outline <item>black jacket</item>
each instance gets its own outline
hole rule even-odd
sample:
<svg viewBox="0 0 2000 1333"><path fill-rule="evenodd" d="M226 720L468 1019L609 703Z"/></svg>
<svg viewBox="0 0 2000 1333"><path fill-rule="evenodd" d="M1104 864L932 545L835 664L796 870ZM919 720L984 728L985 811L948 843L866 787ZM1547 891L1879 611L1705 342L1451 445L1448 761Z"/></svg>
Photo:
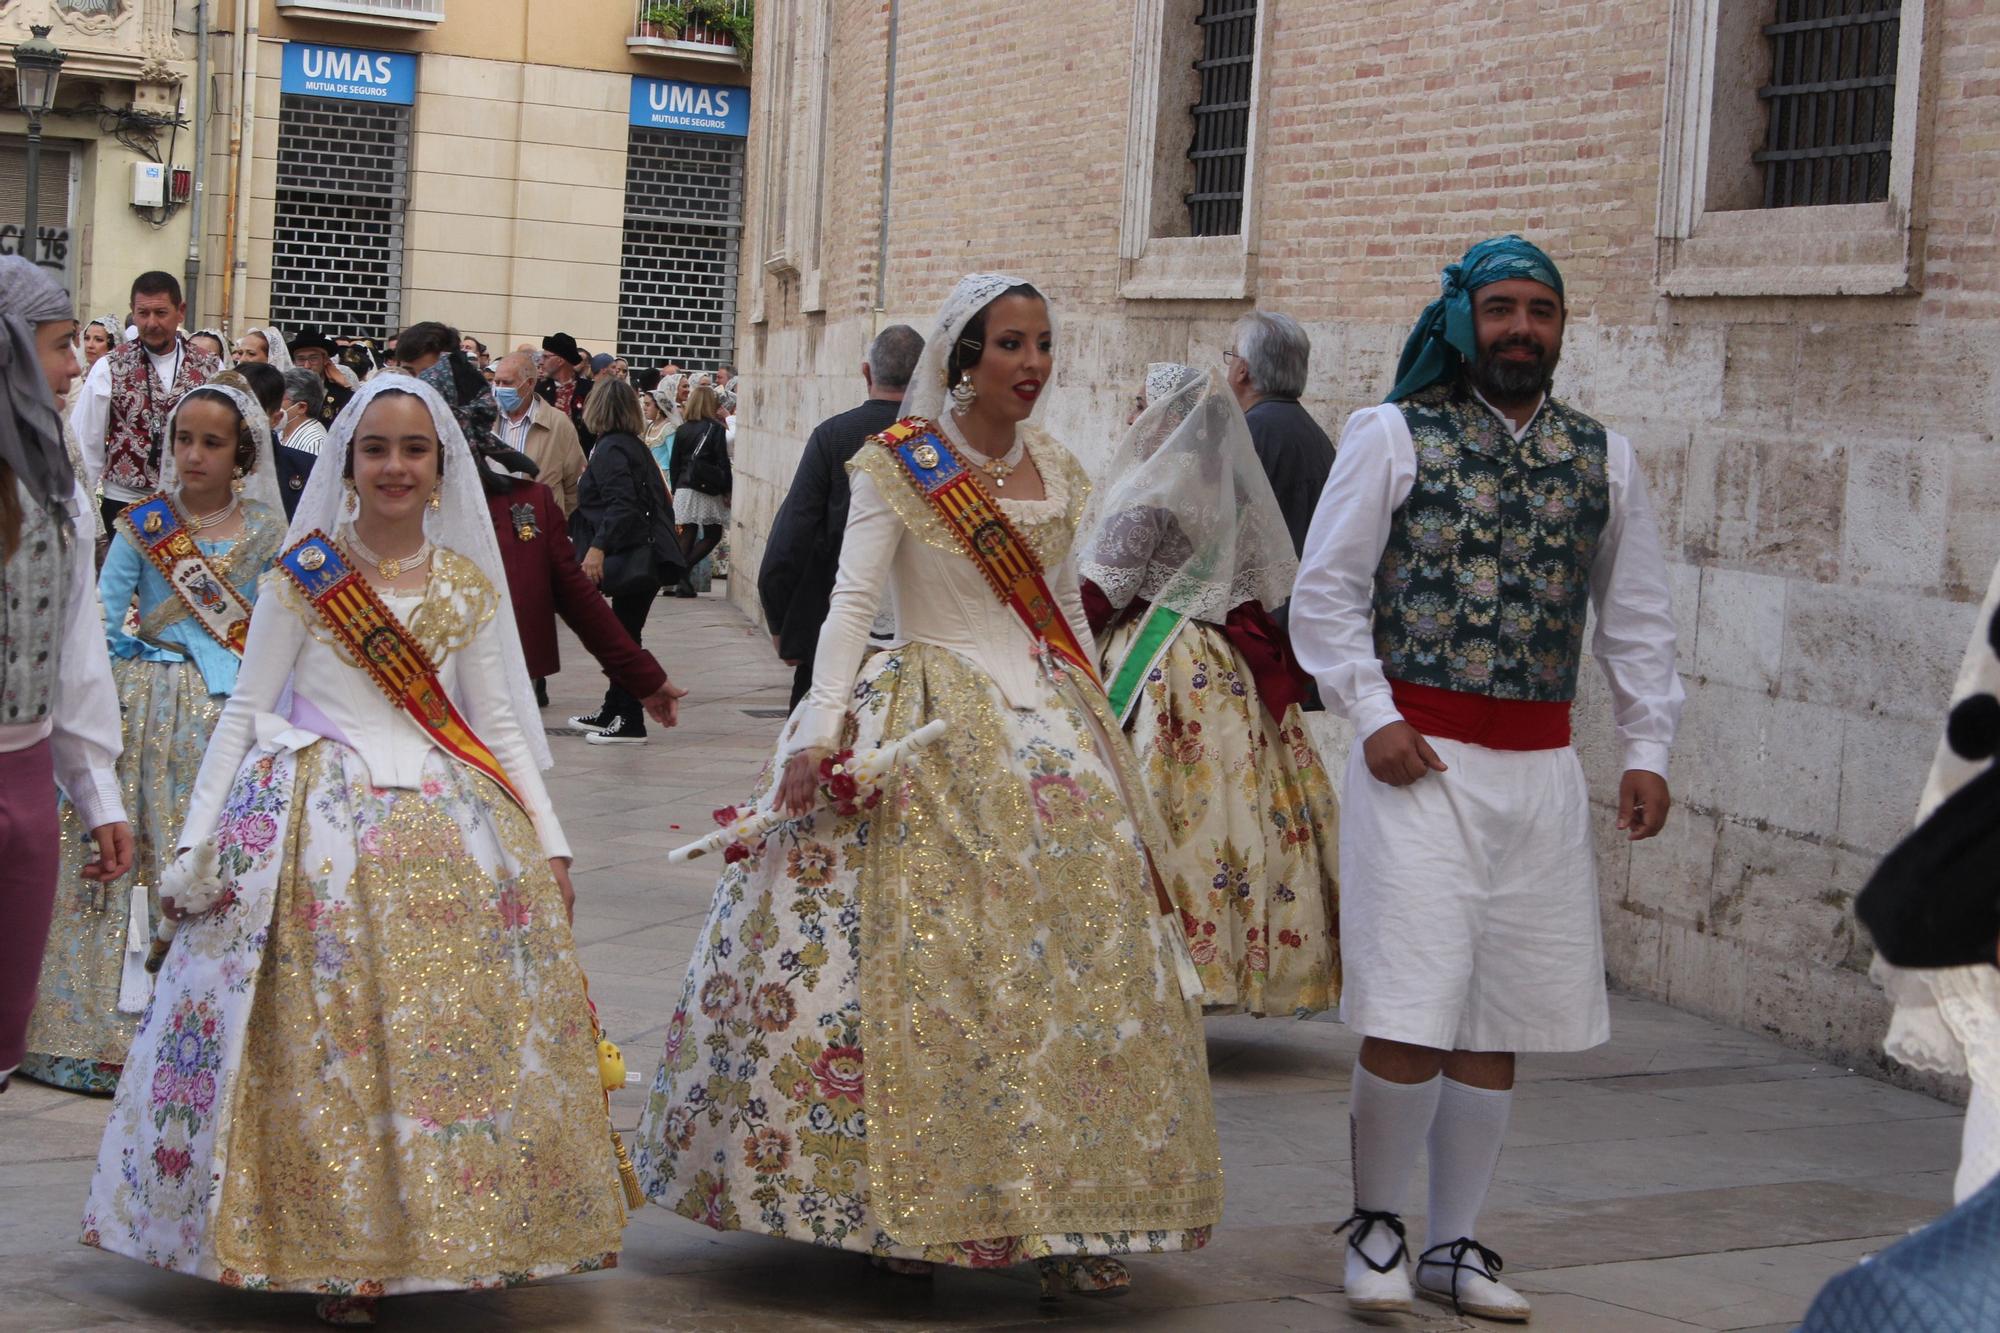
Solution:
<svg viewBox="0 0 2000 1333"><path fill-rule="evenodd" d="M670 464L670 478L673 490L678 491L687 484L691 469L697 457L720 453L719 461L727 467L728 434L726 425L719 421L684 422L675 432Z"/></svg>
<svg viewBox="0 0 2000 1333"><path fill-rule="evenodd" d="M580 444L586 456L590 455L597 438L584 426L584 408L592 383L580 376L575 380L575 390L568 415L574 427ZM543 379L537 384L536 393L546 402L554 406L556 400L556 383L551 379Z"/></svg>
<svg viewBox="0 0 2000 1333"><path fill-rule="evenodd" d="M873 399L822 422L808 439L791 487L776 517L766 545L758 585L767 625L778 636L781 657L808 660L814 655L820 626L828 612L851 495L846 465L868 438L892 425L900 413L899 403Z"/></svg>
<svg viewBox="0 0 2000 1333"><path fill-rule="evenodd" d="M1301 555L1308 530L1334 460L1335 447L1326 433L1295 399L1266 399L1252 406L1246 414L1254 449L1274 490L1297 555Z"/></svg>
<svg viewBox="0 0 2000 1333"><path fill-rule="evenodd" d="M280 444L274 444L274 460L281 498L287 520L293 517L306 483L317 460L316 455Z"/></svg>
<svg viewBox="0 0 2000 1333"><path fill-rule="evenodd" d="M637 437L621 432L606 435L592 453L578 484L578 508L569 523L576 550L602 549L607 555L651 542L656 514L669 526L673 509L663 481L649 450Z"/></svg>

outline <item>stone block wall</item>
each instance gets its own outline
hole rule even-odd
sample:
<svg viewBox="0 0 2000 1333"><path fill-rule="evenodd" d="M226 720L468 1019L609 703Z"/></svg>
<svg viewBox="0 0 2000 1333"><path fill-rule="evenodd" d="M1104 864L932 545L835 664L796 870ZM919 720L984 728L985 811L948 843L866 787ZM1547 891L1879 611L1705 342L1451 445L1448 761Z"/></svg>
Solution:
<svg viewBox="0 0 2000 1333"><path fill-rule="evenodd" d="M1912 218L1920 249L1919 292L1875 297L1665 298L1655 279L1670 8L1595 1L1432 7L1298 0L1267 15L1253 264L1256 303L1300 317L1315 343L1306 404L1329 430L1385 392L1407 326L1436 290L1436 271L1481 235L1519 230L1548 247L1565 269L1571 315L1556 392L1635 440L1672 564L1689 702L1673 765L1678 809L1661 839L1632 848L1610 829L1618 766L1602 681L1589 670L1578 710L1579 747L1603 807L1600 863L1610 969L1619 985L1853 1062L1873 1062L1886 1014L1850 904L1873 862L1908 827L1977 602L2000 555L2000 160L2000 17L1975 0L1932 0ZM1053 34L993 0L969 0L945 15L900 6L887 247L879 246L882 97L889 18L880 4L834 3L833 89L869 110L825 167L821 241L826 309L802 313L788 285L753 272L765 309L741 334L748 397L739 424L735 560L748 576L811 424L860 398L855 364L873 330L899 319L924 329L955 277L980 268L1015 271L1045 286L1058 314L1058 372L1046 422L1089 464L1104 459L1146 362L1170 358L1216 367L1244 301L1125 300L1119 252L1133 21L1130 6L1075 0ZM1331 719L1319 729L1338 772L1347 738ZM754 579L741 577L730 594L754 610ZM886 299L875 309L877 262L886 254ZM774 168L753 145L751 180Z"/></svg>

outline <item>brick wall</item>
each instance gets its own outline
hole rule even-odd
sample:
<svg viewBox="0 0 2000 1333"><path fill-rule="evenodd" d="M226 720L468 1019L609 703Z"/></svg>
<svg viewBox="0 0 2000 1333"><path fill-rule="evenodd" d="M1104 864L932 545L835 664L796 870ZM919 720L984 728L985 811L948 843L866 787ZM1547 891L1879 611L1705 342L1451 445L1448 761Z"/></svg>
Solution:
<svg viewBox="0 0 2000 1333"><path fill-rule="evenodd" d="M1633 851L1604 827L1601 856L1609 964L1620 985L1853 1061L1872 1061L1886 1012L1851 916L1852 893L1909 821L1976 603L2000 554L2000 206L2000 15L1977 0L1934 0L1914 213L1925 243L1919 296L1673 300L1658 296L1654 275L1668 8L1585 0L1431 6L1296 0L1269 15L1255 279L1260 302L1304 320L1315 342L1306 404L1330 429L1384 391L1406 327L1435 290L1436 270L1480 235L1519 229L1547 246L1564 266L1572 312L1557 392L1635 439L1673 563L1689 704L1675 759L1676 813L1668 834ZM745 372L754 385L740 428L736 552L747 574L810 425L860 396L854 365L874 328L900 318L924 327L959 273L996 266L1033 278L1056 299L1059 370L1047 420L1089 464L1104 457L1144 363L1166 357L1213 365L1244 302L1122 300L1118 257L1132 29L1130 6L1078 0L1035 22L993 0L900 9L886 302L874 306L886 6L837 2L833 97L840 133L825 169L826 310L803 316L782 283L767 287L768 320L745 327ZM1588 672L1578 741L1596 790L1608 797L1617 778L1604 689ZM1323 735L1337 766L1345 738L1331 725Z"/></svg>

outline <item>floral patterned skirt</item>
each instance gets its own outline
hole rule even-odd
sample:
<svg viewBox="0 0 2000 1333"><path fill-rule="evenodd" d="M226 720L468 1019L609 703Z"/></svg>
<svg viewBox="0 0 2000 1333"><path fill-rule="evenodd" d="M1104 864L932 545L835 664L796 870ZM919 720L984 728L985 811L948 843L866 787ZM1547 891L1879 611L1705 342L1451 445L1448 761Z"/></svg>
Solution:
<svg viewBox="0 0 2000 1333"><path fill-rule="evenodd" d="M238 776L216 833L227 892L217 908L181 928L135 1042L113 1107L84 1219L84 1241L165 1268L249 1288L371 1295L500 1285L614 1264L624 1214L582 982L558 891L527 817L485 778L433 751L420 790L375 789L355 752L325 739L295 753L253 753Z"/></svg>
<svg viewBox="0 0 2000 1333"><path fill-rule="evenodd" d="M146 999L143 993L127 995L128 1009L120 1009L134 882L145 887L141 949L159 923L159 873L172 859L204 752L221 710L222 696L212 696L194 663L117 659L111 665L122 713L124 746L116 767L135 842L134 872L111 885L94 884L81 879L80 868L92 858L88 833L67 801L62 802L63 854L54 917L44 957L37 1002L21 1072L40 1081L80 1091L109 1094L114 1088Z"/></svg>
<svg viewBox="0 0 2000 1333"><path fill-rule="evenodd" d="M918 644L876 654L861 669L847 743L861 753L941 716L953 730L892 775L876 808L843 816L826 807L788 825L723 872L676 1009L635 1144L634 1161L649 1196L696 1222L888 1256L986 1268L1050 1256L1182 1250L1203 1245L1222 1208L1220 1163L1197 1007L1182 995L1170 943L1174 920L1159 913L1123 789L1140 790L1097 693L1052 684L1039 707L1011 709L987 676L949 651Z"/></svg>
<svg viewBox="0 0 2000 1333"><path fill-rule="evenodd" d="M1260 700L1253 678L1221 630L1189 620L1145 682L1128 726L1144 781L1166 821L1172 849L1160 863L1181 912L1210 1013L1308 1014L1332 1008L1341 993L1338 924L1338 815L1330 779L1296 706L1276 723ZM1144 621L1134 618L1114 630L1102 648L1105 663L1121 661Z"/></svg>

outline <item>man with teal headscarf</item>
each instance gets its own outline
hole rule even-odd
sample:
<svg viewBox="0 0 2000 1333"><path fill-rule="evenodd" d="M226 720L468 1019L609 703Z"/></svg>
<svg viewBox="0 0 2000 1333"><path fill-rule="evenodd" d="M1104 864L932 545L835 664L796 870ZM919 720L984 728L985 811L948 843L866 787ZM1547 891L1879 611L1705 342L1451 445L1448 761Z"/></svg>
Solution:
<svg viewBox="0 0 2000 1333"><path fill-rule="evenodd" d="M1609 1038L1588 790L1569 735L1587 613L1597 615L1592 651L1609 679L1623 761L1617 825L1636 841L1657 834L1667 815L1666 759L1684 696L1674 669L1675 628L1660 541L1630 441L1549 395L1568 315L1562 276L1548 254L1516 235L1481 241L1443 272L1442 289L1409 334L1387 402L1350 417L1307 540L1292 603L1292 644L1331 708L1355 721L1341 823L1342 1019L1364 1036L1350 1100L1356 1208L1347 1223L1346 1294L1357 1310L1408 1310L1413 1295L1401 1211L1418 1155L1429 1153L1428 1235L1416 1263L1415 1292L1485 1318L1526 1320L1529 1303L1499 1279L1501 1261L1476 1230L1508 1122L1516 1052L1584 1050Z"/></svg>

